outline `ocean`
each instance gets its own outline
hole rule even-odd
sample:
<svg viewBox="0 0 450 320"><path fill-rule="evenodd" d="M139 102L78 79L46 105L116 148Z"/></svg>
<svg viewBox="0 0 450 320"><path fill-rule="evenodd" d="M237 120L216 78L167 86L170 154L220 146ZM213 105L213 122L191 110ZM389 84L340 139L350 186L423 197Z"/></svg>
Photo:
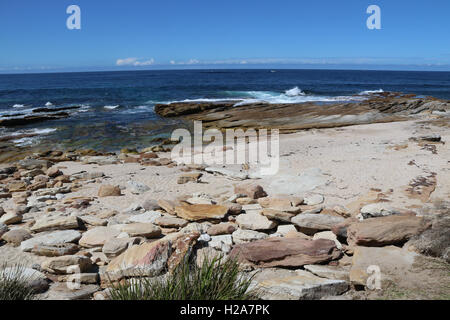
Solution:
<svg viewBox="0 0 450 320"><path fill-rule="evenodd" d="M116 151L124 147L148 147L161 138L169 137L172 130L178 127L185 127L189 125L178 119L162 119L154 113L153 108L156 103L167 103L177 101L201 101L240 100L236 107L242 104L261 101L272 103L298 103L312 101L320 103L329 103L339 101L357 101L365 98L372 92L392 91L450 99L450 72L309 70L197 70L94 72L71 73L19 74L0 75L0 119L19 117L33 113L34 108L61 108L76 105L80 108L70 110L70 117L14 127L0 127L0 137L18 135L17 139L8 140L18 146L48 145L49 149L68 148L91 148L103 151ZM24 134L30 133L30 137L18 137Z"/></svg>

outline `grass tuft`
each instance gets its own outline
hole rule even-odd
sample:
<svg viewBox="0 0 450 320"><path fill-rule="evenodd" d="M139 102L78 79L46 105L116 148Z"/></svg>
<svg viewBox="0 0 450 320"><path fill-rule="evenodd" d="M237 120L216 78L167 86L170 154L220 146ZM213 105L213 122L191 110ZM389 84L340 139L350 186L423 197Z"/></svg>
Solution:
<svg viewBox="0 0 450 320"><path fill-rule="evenodd" d="M239 267L239 263L235 260L217 256L213 258L205 258L200 268L194 263L190 263L185 259L173 272L157 278L140 277L128 279L112 286L110 293L110 299L115 300L246 300L257 299L256 293L248 290L252 281L252 277L241 274Z"/></svg>
<svg viewBox="0 0 450 320"><path fill-rule="evenodd" d="M30 285L30 280L24 273L24 267L18 264L11 267L7 267L4 263L0 268L0 300L33 300L35 296L33 289Z"/></svg>

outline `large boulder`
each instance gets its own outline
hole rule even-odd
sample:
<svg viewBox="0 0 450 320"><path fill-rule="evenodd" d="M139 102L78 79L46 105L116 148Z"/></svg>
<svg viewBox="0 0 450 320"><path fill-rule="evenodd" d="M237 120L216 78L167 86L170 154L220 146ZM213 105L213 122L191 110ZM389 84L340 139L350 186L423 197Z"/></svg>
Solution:
<svg viewBox="0 0 450 320"><path fill-rule="evenodd" d="M269 238L248 243L240 244L236 245L231 252L231 256L235 256L241 261L256 267L274 267L278 266L285 267L299 267L308 264L312 264L321 263L336 259L341 256L341 252L336 247L333 241L324 239L312 240L303 239L298 236L293 238Z"/></svg>
<svg viewBox="0 0 450 320"><path fill-rule="evenodd" d="M422 217L409 216L405 215L392 215L390 216L374 218L351 224L347 229L347 240L350 246L356 245L365 246L383 246L393 244L399 244L403 243L412 237L423 232L425 230L430 226Z"/></svg>

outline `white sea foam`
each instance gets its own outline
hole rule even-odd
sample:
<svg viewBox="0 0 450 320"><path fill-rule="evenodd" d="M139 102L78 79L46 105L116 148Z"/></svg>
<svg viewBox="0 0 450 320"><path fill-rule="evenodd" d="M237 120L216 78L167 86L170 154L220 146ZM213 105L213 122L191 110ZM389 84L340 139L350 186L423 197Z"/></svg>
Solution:
<svg viewBox="0 0 450 320"><path fill-rule="evenodd" d="M14 103L13 108L23 108L26 106L23 104L15 104Z"/></svg>
<svg viewBox="0 0 450 320"><path fill-rule="evenodd" d="M48 102L44 105L47 107L53 106L53 103L49 102Z"/></svg>
<svg viewBox="0 0 450 320"><path fill-rule="evenodd" d="M120 107L120 105L107 105L103 107L105 108L104 109L112 110L116 109Z"/></svg>
<svg viewBox="0 0 450 320"><path fill-rule="evenodd" d="M295 87L291 89L285 91L285 95L292 97L295 96L300 96L298 95L304 96L305 94L304 92L297 87Z"/></svg>
<svg viewBox="0 0 450 320"><path fill-rule="evenodd" d="M358 94L362 95L369 95L379 93L383 93L384 91L383 89L380 89L376 90L369 90L363 91Z"/></svg>

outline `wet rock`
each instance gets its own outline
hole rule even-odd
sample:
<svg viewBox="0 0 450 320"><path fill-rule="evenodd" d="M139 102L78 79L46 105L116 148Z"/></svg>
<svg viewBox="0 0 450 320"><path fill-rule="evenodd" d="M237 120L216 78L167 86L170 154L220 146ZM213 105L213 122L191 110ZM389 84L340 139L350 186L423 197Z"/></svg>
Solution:
<svg viewBox="0 0 450 320"><path fill-rule="evenodd" d="M324 239L314 240L308 240L300 238L269 238L248 243L236 245L230 254L232 257L236 257L241 261L256 267L274 267L278 266L285 267L299 267L308 264L315 264L325 262L339 258L341 254L333 241Z"/></svg>

